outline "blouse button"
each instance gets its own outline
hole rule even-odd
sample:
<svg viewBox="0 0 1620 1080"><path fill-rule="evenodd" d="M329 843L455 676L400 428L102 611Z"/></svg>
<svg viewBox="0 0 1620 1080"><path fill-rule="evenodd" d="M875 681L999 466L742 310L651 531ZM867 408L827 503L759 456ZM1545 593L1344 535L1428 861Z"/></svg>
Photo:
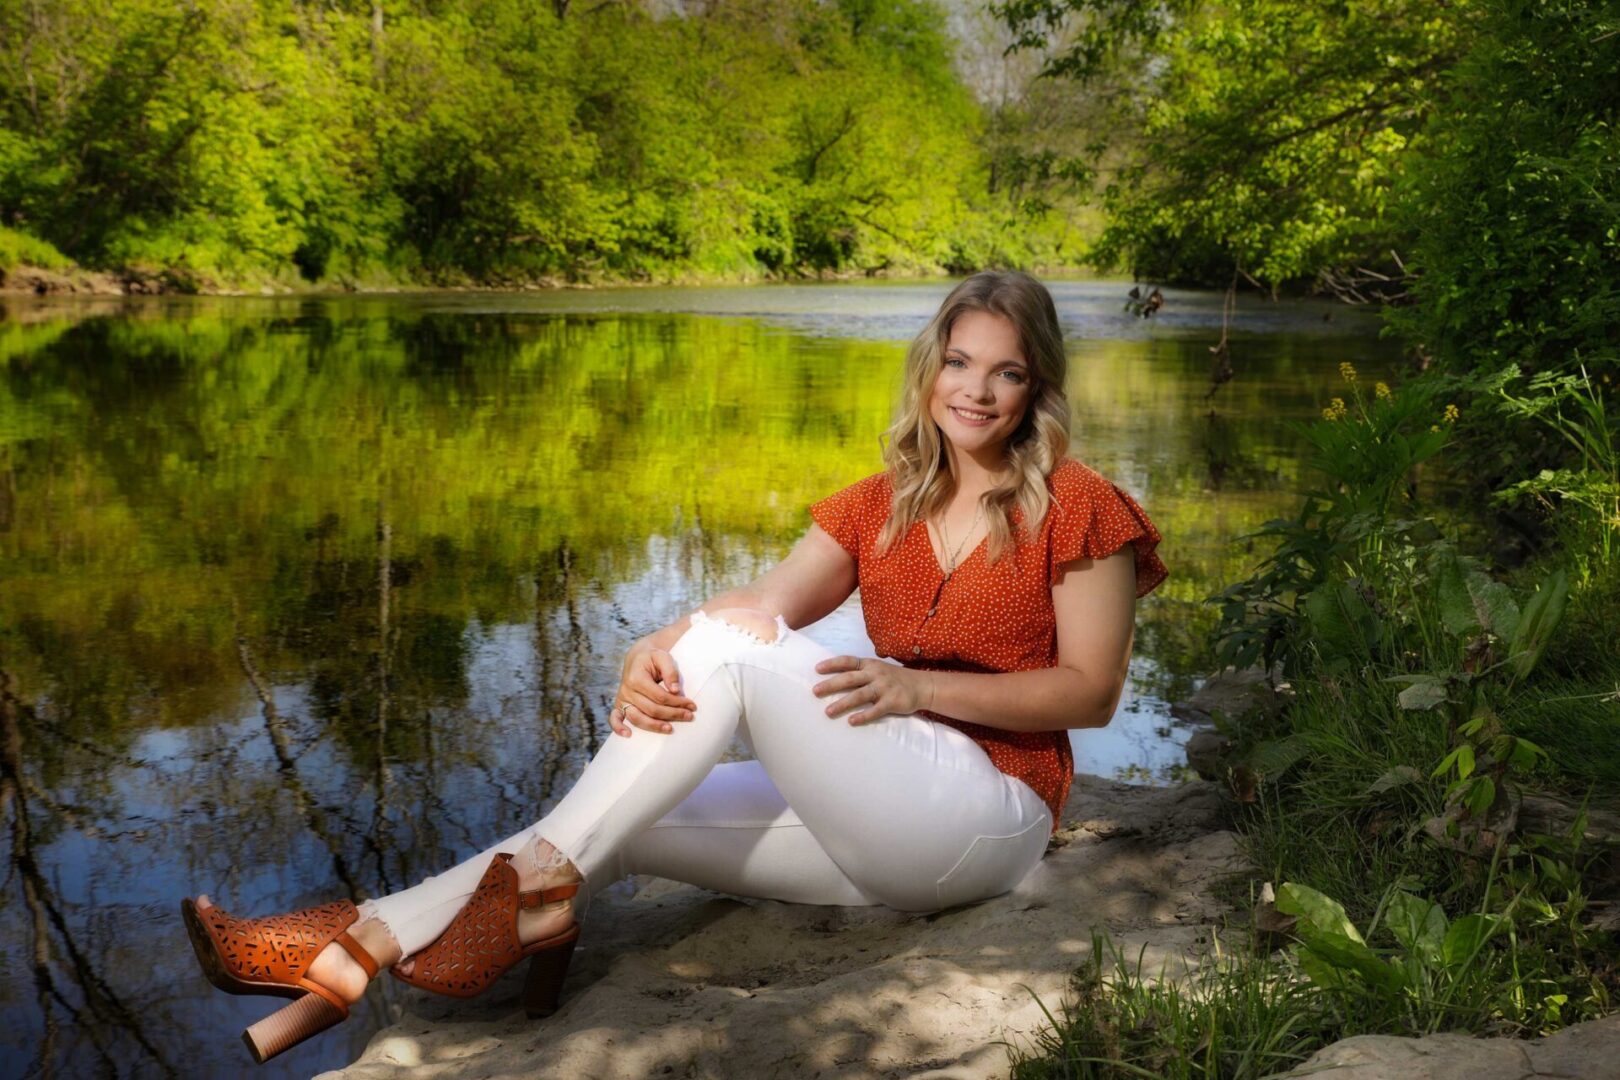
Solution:
<svg viewBox="0 0 1620 1080"><path fill-rule="evenodd" d="M927 612L927 616L931 617L936 614L937 608L932 606Z"/></svg>
<svg viewBox="0 0 1620 1080"><path fill-rule="evenodd" d="M920 645L914 645L913 650L913 655L920 655L922 650Z"/></svg>

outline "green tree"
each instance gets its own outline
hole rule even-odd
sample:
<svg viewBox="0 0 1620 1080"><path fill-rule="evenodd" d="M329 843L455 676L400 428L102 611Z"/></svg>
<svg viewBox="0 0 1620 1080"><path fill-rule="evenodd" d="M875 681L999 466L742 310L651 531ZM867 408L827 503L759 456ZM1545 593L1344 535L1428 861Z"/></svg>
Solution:
<svg viewBox="0 0 1620 1080"><path fill-rule="evenodd" d="M1102 267L1124 265L1141 277L1225 284L1237 272L1269 288L1345 264L1389 260L1388 251L1404 239L1387 215L1390 192L1421 136L1432 85L1457 58L1469 8L1399 0L1237 0L1219 5L1192 0L1145 6L1126 0L1008 0L992 6L1017 35L1018 48L1053 48L1044 72L1103 96L1110 116L1093 147L1070 164L1076 174L1089 176L1108 220L1091 257ZM1049 38L1067 26L1058 44Z"/></svg>
<svg viewBox="0 0 1620 1080"><path fill-rule="evenodd" d="M1397 194L1395 217L1410 241L1417 304L1395 315L1398 327L1453 370L1495 370L1516 361L1524 372L1574 372L1581 363L1605 377L1620 369L1620 7L1609 0L1489 0L1474 49L1446 78L1425 135L1431 150L1412 165Z"/></svg>
<svg viewBox="0 0 1620 1080"><path fill-rule="evenodd" d="M196 289L303 279L361 285L389 280L506 283L540 277L669 279L890 269L929 272L1042 251L1047 225L1001 215L980 144L983 112L958 77L944 12L929 0L748 0L692 12L657 14L642 4L536 6L519 0L449 0L446 4L203 0L177 7L162 0L119 0L100 9L0 0L0 223L7 251L50 252L45 240L87 265L123 270Z"/></svg>

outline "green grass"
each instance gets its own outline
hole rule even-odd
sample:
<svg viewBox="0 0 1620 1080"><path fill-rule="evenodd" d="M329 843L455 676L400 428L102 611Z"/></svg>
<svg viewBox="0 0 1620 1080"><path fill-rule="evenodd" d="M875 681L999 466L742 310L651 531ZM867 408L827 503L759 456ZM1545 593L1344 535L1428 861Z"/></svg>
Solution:
<svg viewBox="0 0 1620 1080"><path fill-rule="evenodd" d="M1547 785L1579 800L1589 792L1595 800L1612 802L1620 797L1620 756L1613 749L1620 741L1620 662L1612 678L1604 682L1564 679L1549 680L1518 701L1505 719L1513 731L1545 748L1551 761L1544 773Z"/></svg>
<svg viewBox="0 0 1620 1080"><path fill-rule="evenodd" d="M1284 961L1264 956L1242 961L1231 957L1213 958L1184 981L1159 978L1157 972L1144 970L1141 954L1129 959L1105 935L1095 934L1088 961L1072 975L1069 989L1050 1025L1027 1047L1010 1045L1014 1080L1045 1080L1056 1077L1096 1080L1258 1078L1296 1066L1332 1038L1336 1026L1324 1008L1325 1000Z"/></svg>
<svg viewBox="0 0 1620 1080"><path fill-rule="evenodd" d="M1301 881L1341 901L1354 918L1369 917L1384 891L1398 883L1439 891L1438 900L1468 904L1472 896L1457 897L1447 853L1413 836L1423 820L1441 811L1443 794L1437 783L1410 781L1414 762L1422 775L1445 754L1446 732L1436 716L1396 708L1394 689L1381 684L1364 685L1348 680L1303 680L1288 715L1278 719L1279 731L1261 734L1267 739L1286 730L1304 737L1310 751L1279 783L1261 783L1258 802L1240 811L1238 824L1250 857L1272 881Z"/></svg>
<svg viewBox="0 0 1620 1080"><path fill-rule="evenodd" d="M30 265L58 272L73 269L73 262L49 243L19 231L0 226L0 272L7 272L20 265Z"/></svg>
<svg viewBox="0 0 1620 1080"><path fill-rule="evenodd" d="M1503 718L1514 732L1537 743L1547 751L1550 759L1540 775L1548 787L1580 799L1589 793L1597 801L1620 801L1620 644L1620 565L1600 568L1584 589L1572 594L1566 616L1544 662L1545 672L1514 699Z"/></svg>

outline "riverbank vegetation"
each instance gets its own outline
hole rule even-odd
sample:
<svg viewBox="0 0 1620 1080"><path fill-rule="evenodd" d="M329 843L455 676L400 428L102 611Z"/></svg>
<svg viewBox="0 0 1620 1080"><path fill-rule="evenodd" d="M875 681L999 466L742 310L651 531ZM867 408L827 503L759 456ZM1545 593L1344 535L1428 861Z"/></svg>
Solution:
<svg viewBox="0 0 1620 1080"><path fill-rule="evenodd" d="M1620 483L1616 483L1617 439L1601 388L1590 379L1525 379L1510 368L1475 399L1501 425L1524 422L1556 429L1576 448L1556 483L1538 476L1527 483L1552 507L1545 554L1509 568L1487 560L1457 520L1418 499L1413 472L1443 461L1455 446L1461 410L1436 396L1434 380L1366 389L1352 365L1344 365L1345 390L1306 431L1323 484L1302 498L1297 516L1270 521L1255 537L1269 553L1255 573L1212 598L1223 610L1216 651L1224 662L1275 664L1294 692L1285 709L1222 719L1231 748L1222 767L1237 826L1266 884L1239 901L1244 917L1222 934L1205 968L1181 985L1162 983L1100 938L1053 1027L1016 1060L1014 1076L1258 1078L1297 1065L1327 1043L1358 1034L1416 1035L1442 1031L1530 1037L1615 1011L1620 982L1614 947L1620 912L1620 620Z"/></svg>
<svg viewBox="0 0 1620 1080"><path fill-rule="evenodd" d="M1114 86L1128 101L1148 77L1161 96L1139 103L1141 123L1106 199L1109 212L1099 250L1141 271L1274 286L1333 263L1363 268L1328 283L1382 302L1414 361L1403 380L1368 382L1348 363L1319 420L1300 426L1317 480L1291 513L1244 537L1262 557L1249 575L1208 598L1221 611L1211 662L1274 669L1292 690L1284 708L1222 719L1229 750L1220 768L1239 831L1260 872L1202 971L1180 984L1164 983L1100 940L1049 1031L1015 1056L1015 1076L1253 1078L1297 1065L1327 1043L1360 1033L1537 1035L1616 1010L1620 916L1620 388L1620 136L1620 11L1613 4L1495 0L1447 6L1180 3L1148 10L1104 0L1009 3L1009 18L1027 29L1051 12L1084 12L1091 21L1059 65L1064 75Z"/></svg>
<svg viewBox="0 0 1620 1080"><path fill-rule="evenodd" d="M942 10L922 0L768 0L738 5L546 4L469 0L446 4L124 0L97 8L16 3L0 5L0 226L79 262L180 292L318 283L359 288L403 283L508 285L550 280L754 279L769 275L952 270L1079 261L1070 215L1005 166L1018 155L1018 139L1002 136L996 156L979 148L1000 107L974 96L960 74ZM2 273L14 244L0 243Z"/></svg>
<svg viewBox="0 0 1620 1080"><path fill-rule="evenodd" d="M583 5L461 0L446 5L126 0L98 9L0 4L0 227L146 289L198 290L599 281L750 280L809 275L964 272L990 265L1092 267L1181 284L1327 290L1352 301L1409 302L1410 330L1430 347L1499 351L1496 330L1514 327L1565 354L1587 324L1615 325L1613 210L1620 195L1613 128L1617 75L1610 6L1588 0L1336 3L1048 0L943 5L931 0L754 0L733 4L646 0ZM1536 274L1499 273L1507 249ZM0 242L0 274L17 261Z"/></svg>

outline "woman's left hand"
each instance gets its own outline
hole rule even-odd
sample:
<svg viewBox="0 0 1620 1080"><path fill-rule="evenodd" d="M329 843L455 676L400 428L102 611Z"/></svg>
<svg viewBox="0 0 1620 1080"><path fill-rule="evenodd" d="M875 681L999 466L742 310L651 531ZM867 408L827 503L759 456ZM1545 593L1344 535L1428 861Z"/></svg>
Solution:
<svg viewBox="0 0 1620 1080"><path fill-rule="evenodd" d="M834 656L816 664L817 673L835 675L812 688L817 698L844 691L850 691L827 707L826 713L831 717L858 706L866 707L850 716L848 722L854 726L892 714L906 715L931 706L933 697L931 673L910 669L876 659L847 656Z"/></svg>

